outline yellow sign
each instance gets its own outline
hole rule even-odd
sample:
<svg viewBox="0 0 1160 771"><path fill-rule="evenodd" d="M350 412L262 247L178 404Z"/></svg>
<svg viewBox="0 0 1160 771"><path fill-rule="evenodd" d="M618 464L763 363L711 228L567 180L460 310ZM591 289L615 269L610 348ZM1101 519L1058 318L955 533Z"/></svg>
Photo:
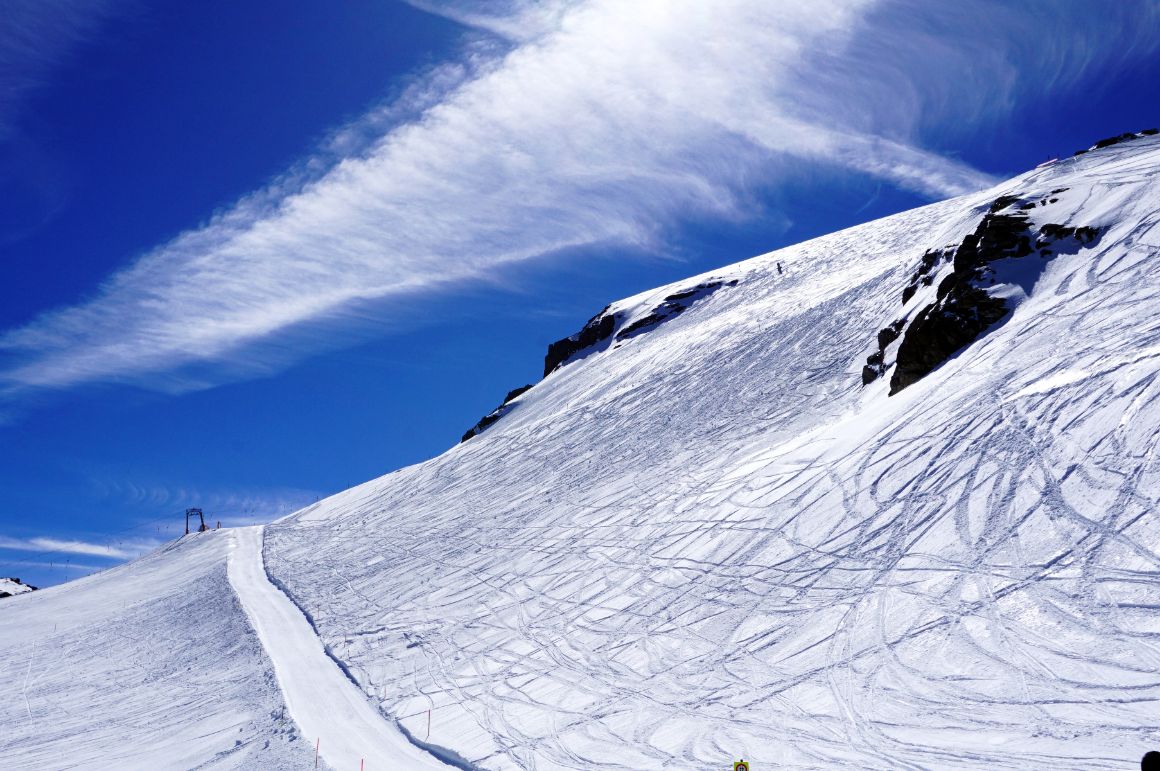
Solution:
<svg viewBox="0 0 1160 771"><path fill-rule="evenodd" d="M733 767L733 771L750 771L749 764L743 759L738 761L734 762Z"/></svg>

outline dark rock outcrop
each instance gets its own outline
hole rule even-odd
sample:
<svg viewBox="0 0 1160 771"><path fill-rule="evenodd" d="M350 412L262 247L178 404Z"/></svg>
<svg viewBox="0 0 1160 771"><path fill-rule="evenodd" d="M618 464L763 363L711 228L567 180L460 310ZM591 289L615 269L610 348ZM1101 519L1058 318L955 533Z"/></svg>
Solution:
<svg viewBox="0 0 1160 771"><path fill-rule="evenodd" d="M913 296L920 286L929 286L933 281L933 277L939 265L953 257L954 247L928 251L922 257L920 265L908 286L902 292L902 304L905 305Z"/></svg>
<svg viewBox="0 0 1160 771"><path fill-rule="evenodd" d="M877 350L868 356L867 362L862 371L862 382L864 386L869 384L885 373L887 367L885 363L885 352L889 345L897 339L905 323L905 319L900 319L877 332Z"/></svg>
<svg viewBox="0 0 1160 771"><path fill-rule="evenodd" d="M991 296L977 288L967 286L960 291L950 294L938 303L927 306L918 313L899 348L895 369L890 382L890 395L894 394L917 381L947 360L950 356L976 339L980 333L1007 314L1006 301Z"/></svg>
<svg viewBox="0 0 1160 771"><path fill-rule="evenodd" d="M7 578L0 578L0 599L39 590L36 586L23 583L19 578L11 577Z"/></svg>
<svg viewBox="0 0 1160 771"><path fill-rule="evenodd" d="M544 371L545 377L563 364L575 354L611 337L615 329L616 315L608 313L610 306L606 306L603 310L590 319L578 333L550 344L545 358Z"/></svg>
<svg viewBox="0 0 1160 771"><path fill-rule="evenodd" d="M510 411L511 403L518 397L532 388L533 384L529 384L509 391L500 406L482 418L469 430L462 437L460 443L465 442L469 439L481 433Z"/></svg>
<svg viewBox="0 0 1160 771"><path fill-rule="evenodd" d="M646 316L639 319L618 332L616 336L616 341L622 341L672 318L683 312L699 300L725 286L734 286L738 283L736 279L728 282L717 280L700 284L691 289L675 293L665 297L663 302Z"/></svg>
<svg viewBox="0 0 1160 771"><path fill-rule="evenodd" d="M645 316L633 322L616 333L616 327L619 320L617 314L609 312L610 306L606 306L603 310L587 322L578 333L550 344L545 358L544 377L568 362L573 356L611 338L614 332L616 341L623 341L674 317L686 310L699 300L726 286L735 286L739 281L712 280L667 296L662 303Z"/></svg>
<svg viewBox="0 0 1160 771"><path fill-rule="evenodd" d="M579 332L550 344L544 360L544 377L568 363L576 355L589 350L613 337L620 318L616 312L610 312L611 306L607 306L588 321ZM661 304L644 317L627 326L616 335L616 340L621 341L647 330L683 312L699 300L724 286L736 286L738 281L713 280L666 296ZM533 386L529 384L509 392L501 405L484 417L461 437L460 444L480 434L510 411L514 400Z"/></svg>
<svg viewBox="0 0 1160 771"><path fill-rule="evenodd" d="M1146 136L1151 136L1160 133L1160 129L1155 128L1151 128L1134 133L1129 132L1099 140L1091 147L1087 149L1082 149L1075 152L1073 156L1079 156L1091 151L1102 149Z"/></svg>
<svg viewBox="0 0 1160 771"><path fill-rule="evenodd" d="M909 300L920 282L930 286L933 279L933 265L949 257L954 267L938 284L935 301L922 308L907 325L898 349L890 382L890 395L895 394L925 376L1006 316L1011 309L1007 300L986 291L997 283L996 263L1005 260L1035 259L1012 282L1029 282L1022 288L1029 293L1033 281L1049 258L1060 252L1076 250L1097 240L1101 232L1095 228L1045 224L1036 230L1025 212L1036 207L1013 196L1003 196L995 201L974 232L966 236L956 248L927 253L908 289L914 288L904 299ZM869 383L884 373L888 366L881 355L902 328L899 321L879 333L879 350L863 368L863 383Z"/></svg>

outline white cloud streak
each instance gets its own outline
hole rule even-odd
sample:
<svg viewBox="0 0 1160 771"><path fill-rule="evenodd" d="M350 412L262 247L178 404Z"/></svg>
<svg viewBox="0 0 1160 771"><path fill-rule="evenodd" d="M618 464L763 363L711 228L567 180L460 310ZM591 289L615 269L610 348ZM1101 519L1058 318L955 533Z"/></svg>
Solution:
<svg viewBox="0 0 1160 771"><path fill-rule="evenodd" d="M566 12L580 4L583 0L403 0L413 7L451 20L463 25L488 32L513 42L527 42L543 36L557 29Z"/></svg>
<svg viewBox="0 0 1160 771"><path fill-rule="evenodd" d="M141 529L157 528L164 533L183 526L183 513L186 508L195 507L203 509L206 520L211 526L218 521L231 526L269 522L319 500L324 494L317 491L283 488L255 490L209 490L153 484L143 484L136 480L112 475L95 475L89 479L95 495L113 509L137 511L148 510L154 512L150 521L141 525ZM156 513L165 511L173 512L157 518Z"/></svg>
<svg viewBox="0 0 1160 771"><path fill-rule="evenodd" d="M101 565L69 562L30 560L6 560L1 563L6 569L10 567L15 567L19 569L30 568L39 568L60 569L80 571L93 571L106 569L110 565Z"/></svg>
<svg viewBox="0 0 1160 771"><path fill-rule="evenodd" d="M405 296L493 274L503 265L599 242L658 249L665 230L689 214L730 219L750 215L750 184L770 185L784 170L783 160L863 173L938 199L989 185L991 177L922 148L912 140L934 98L957 92L940 55L956 66L969 55L963 49L986 42L1012 55L1025 44L988 29L915 30L937 12L913 10L915 22L886 0L717 0L597 0L538 3L509 0L507 16L484 13L480 1L414 3L514 41L499 60L474 63L471 76L433 80L418 101L430 105L419 118L397 125L307 183L288 176L197 230L185 233L113 276L89 302L46 314L0 337L9 364L0 374L9 396L33 388L59 388L92 381L140 381L185 365L253 357L248 345L311 321L330 318L360 302ZM1015 93L1014 65L1001 55L980 61L997 93ZM920 50L876 45L875 35L903 36L908 25Z"/></svg>
<svg viewBox="0 0 1160 771"><path fill-rule="evenodd" d="M115 546L110 543L103 544L69 539L61 539L50 537L37 537L22 539L0 536L0 549L61 554L75 554L116 559L129 559L156 548L160 542L153 539L135 539L117 542Z"/></svg>

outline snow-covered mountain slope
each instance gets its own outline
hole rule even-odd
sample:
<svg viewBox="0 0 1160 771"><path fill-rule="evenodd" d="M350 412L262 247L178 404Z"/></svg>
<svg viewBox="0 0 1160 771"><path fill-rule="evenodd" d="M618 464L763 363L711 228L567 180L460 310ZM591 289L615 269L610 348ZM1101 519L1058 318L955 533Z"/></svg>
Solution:
<svg viewBox="0 0 1160 771"><path fill-rule="evenodd" d="M411 732L423 735L431 708L430 739L487 768L709 768L743 756L759 767L953 768L1123 768L1160 741L1160 527L1153 513L1160 485L1154 447L1160 422L1160 142L1145 136L1036 170L989 191L873 222L612 304L591 322L596 331L483 432L439 457L335 496L272 526L266 536L270 570L310 612L324 638L366 690ZM1005 302L997 324L891 396L892 364L921 311L941 315L939 288L961 266L975 289ZM1026 219L1032 254L992 234L987 254L957 267L954 258L990 214ZM618 334L680 294L714 282L722 284L688 307L630 335ZM884 373L862 386L867 358L881 350ZM880 349L878 333L901 320L901 335ZM950 250L950 257L920 271L931 250Z"/></svg>
<svg viewBox="0 0 1160 771"><path fill-rule="evenodd" d="M758 768L1127 768L1160 742L1160 528L1154 514L1160 485L1155 452L1160 415L1160 139L1135 136L1031 172L985 192L890 217L613 303L547 353L544 380L510 398L449 452L320 502L266 528L262 571L255 533L204 533L111 572L0 603L0 726L0 765L8 767L312 767L313 740L293 727L295 719L352 748L366 733L322 720L321 707L281 697L309 683L340 703L359 687L394 741L395 724L428 761L492 769L723 768L742 756ZM274 586L306 612L304 625Z"/></svg>
<svg viewBox="0 0 1160 771"><path fill-rule="evenodd" d="M38 588L21 582L19 578L6 578L0 578L0 598L8 597L30 592Z"/></svg>
<svg viewBox="0 0 1160 771"><path fill-rule="evenodd" d="M419 769L445 769L450 768L426 749L416 746L368 702L364 695L328 654L306 616L269 578L264 566L262 527L249 527L230 533L236 547L229 560L229 579L265 649L272 659L280 688L286 700L289 714L304 736L316 738L316 752L333 768L386 769L400 767Z"/></svg>
<svg viewBox="0 0 1160 771"><path fill-rule="evenodd" d="M312 768L314 747L298 739L294 723L285 716L282 698L270 665L227 580L226 567L229 540L225 532L210 532L191 536L126 565L66 584L3 600L0 609L0 769L69 769Z"/></svg>

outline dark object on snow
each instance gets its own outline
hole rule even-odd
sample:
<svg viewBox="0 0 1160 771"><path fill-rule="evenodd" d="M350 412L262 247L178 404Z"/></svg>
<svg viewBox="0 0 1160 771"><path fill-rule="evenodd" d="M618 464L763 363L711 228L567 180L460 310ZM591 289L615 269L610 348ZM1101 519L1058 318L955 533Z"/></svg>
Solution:
<svg viewBox="0 0 1160 771"><path fill-rule="evenodd" d="M190 527L189 525L191 517L197 516L200 524L196 532L204 532L208 530L208 528L204 520L202 509L198 508L188 508L185 513L185 533L186 535L190 534Z"/></svg>
<svg viewBox="0 0 1160 771"><path fill-rule="evenodd" d="M899 347L895 370L890 382L890 393L894 394L923 377L977 337L984 330L1005 316L1008 310L1006 302L985 292L981 286L990 263L1001 258L1022 258L1033 252L1026 214L998 214L1016 201L1013 197L1004 196L995 201L975 232L965 237L953 256L954 270L941 281L936 291L937 300L918 312Z"/></svg>
<svg viewBox="0 0 1160 771"><path fill-rule="evenodd" d="M1026 258L1037 253L1042 258L1049 258L1058 252L1073 250L1096 241L1101 231L1092 227L1070 227L1047 223L1034 232L1018 196L1002 196L995 201L974 232L966 236L957 248L926 253L914 280L904 293L904 301L910 299L920 282L928 286L934 278L933 266L947 258L953 259L953 271L942 279L936 290L936 300L919 311L907 328L897 352L895 367L890 383L890 395L895 394L932 371L1009 313L1010 307L1005 299L991 295L986 289L995 284L994 262ZM1068 241L1061 249L1055 247L1060 241ZM880 349L883 338L879 332Z"/></svg>
<svg viewBox="0 0 1160 771"><path fill-rule="evenodd" d="M578 333L550 344L545 358L544 373L545 377L564 363L576 353L611 337L616 325L616 319L615 314L607 314L610 306L606 306L603 310L590 319Z"/></svg>
<svg viewBox="0 0 1160 771"><path fill-rule="evenodd" d="M940 264L953 258L954 252L954 247L935 250L928 250L923 256L919 267L908 286L902 291L902 302L904 306L917 291L920 285L928 286L932 283L934 272Z"/></svg>
<svg viewBox="0 0 1160 771"><path fill-rule="evenodd" d="M1141 771L1160 771L1160 752L1154 751L1148 751L1143 757L1141 761Z"/></svg>
<svg viewBox="0 0 1160 771"><path fill-rule="evenodd" d="M1093 147L1093 149L1102 149L1117 144L1137 138L1138 135L1131 133L1126 133L1124 134L1107 138L1097 141Z"/></svg>
<svg viewBox="0 0 1160 771"><path fill-rule="evenodd" d="M678 315L686 310L699 300L707 296L723 286L736 286L737 280L728 282L718 280L702 283L691 289L672 294L664 298L664 302L645 317L639 319L617 333L616 340L621 341L634 336L643 330L657 325Z"/></svg>
<svg viewBox="0 0 1160 771"><path fill-rule="evenodd" d="M1047 223L1036 230L1027 213L1056 202L1066 188L1059 188L1035 202L1016 195L1001 196L992 203L974 232L964 237L961 243L926 251L901 295L904 309L921 288L932 286L940 274L934 301L877 332L877 349L869 355L861 373L864 387L893 369L888 392L893 395L928 374L1004 318L1012 310L1007 300L988 291L998 283L1018 282L1027 294L1047 261L1059 253L1073 253L1099 239L1102 230L1094 227L1076 227ZM887 355L889 346L902 337L892 362ZM950 263L950 273L943 270ZM1019 265L1011 275L1013 264Z"/></svg>
<svg viewBox="0 0 1160 771"><path fill-rule="evenodd" d="M532 383L518 388L514 389L507 394L501 405L487 415L481 418L479 422L463 435L460 443L466 442L469 439L481 433L487 428L498 420L510 410L509 404L518 397L533 387Z"/></svg>
<svg viewBox="0 0 1160 771"><path fill-rule="evenodd" d="M18 577L11 577L6 579L14 584L25 587L30 591L37 591L38 587L28 584L24 584ZM0 588L0 599L13 596L17 594L23 594L28 592L22 592L14 593L5 591Z"/></svg>
<svg viewBox="0 0 1160 771"><path fill-rule="evenodd" d="M603 310L587 322L580 332L550 344L545 358L544 377L565 364L575 355L609 339L616 330L618 319L617 314L608 312L611 306L606 306ZM662 303L645 316L628 325L616 334L616 341L622 341L672 318L686 310L699 300L723 287L737 286L738 280L714 280L702 283L690 289L677 292L665 297Z"/></svg>
<svg viewBox="0 0 1160 771"><path fill-rule="evenodd" d="M1078 156L1093 150L1097 150L1146 136L1151 136L1160 133L1160 129L1152 128L1135 133L1130 132L1115 136L1099 140L1091 148L1075 151L1074 156Z"/></svg>
<svg viewBox="0 0 1160 771"><path fill-rule="evenodd" d="M949 283L960 291L949 292L938 303L927 306L918 313L899 349L895 370L890 383L890 395L895 394L928 374L959 350L975 340L979 334L1006 315L1007 307L1003 299L992 297L980 289L965 283L960 285L953 273L940 286L940 290Z"/></svg>
<svg viewBox="0 0 1160 771"><path fill-rule="evenodd" d="M899 319L877 333L878 350L873 353L867 358L867 362L862 371L862 382L864 386L869 384L885 373L886 368L885 361L885 349L897 339L905 323L905 319Z"/></svg>
<svg viewBox="0 0 1160 771"><path fill-rule="evenodd" d="M588 321L579 332L550 344L544 360L544 377L568 363L577 354L588 351L611 338L620 319L616 313L610 311L611 306L607 306ZM730 281L716 280L705 282L690 289L676 292L665 297L663 302L644 317L627 326L616 334L616 341L622 341L678 315L699 300L724 286L735 286L739 281L735 279ZM512 401L532 387L530 384L510 391L501 405L484 417L461 437L461 443L481 433L510 411Z"/></svg>

